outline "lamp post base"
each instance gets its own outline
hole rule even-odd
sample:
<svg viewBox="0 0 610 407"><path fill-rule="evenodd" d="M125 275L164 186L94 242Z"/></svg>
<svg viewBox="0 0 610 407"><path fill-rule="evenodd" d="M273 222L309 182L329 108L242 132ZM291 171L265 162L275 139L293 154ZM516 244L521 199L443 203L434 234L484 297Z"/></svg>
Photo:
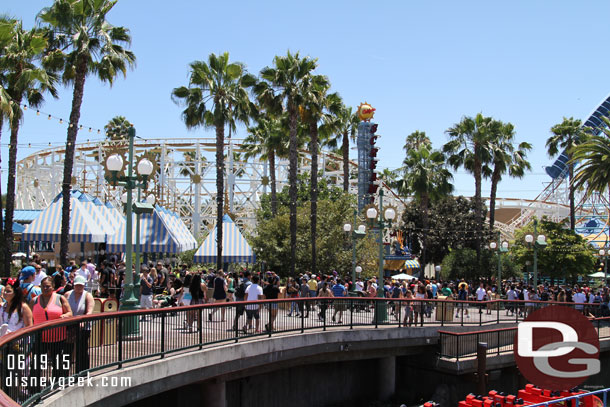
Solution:
<svg viewBox="0 0 610 407"><path fill-rule="evenodd" d="M137 340L141 339L139 320L140 316L138 315L128 317L124 317L121 319L122 329L122 338L128 340ZM121 298L121 303L119 309L121 311L140 310L140 305L138 299L134 296L133 289L133 285L130 284L125 287L124 294Z"/></svg>

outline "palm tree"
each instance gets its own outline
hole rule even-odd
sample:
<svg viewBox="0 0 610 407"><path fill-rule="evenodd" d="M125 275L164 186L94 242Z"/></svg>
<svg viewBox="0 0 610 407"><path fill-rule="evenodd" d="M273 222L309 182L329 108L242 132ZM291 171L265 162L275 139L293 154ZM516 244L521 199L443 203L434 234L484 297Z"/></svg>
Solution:
<svg viewBox="0 0 610 407"><path fill-rule="evenodd" d="M56 77L37 65L43 58L43 52L47 44L44 31L37 29L29 31L23 29L21 22L17 22L14 27L12 38L3 49L0 58L0 70L5 78L6 92L12 102L12 118L9 122L11 132L9 150L9 162L7 186L7 193L6 214L4 228L4 236L6 240L5 253L5 275L10 275L10 266L13 236L12 226L15 201L16 168L17 156L18 134L23 116L22 103L25 99L30 106L39 107L44 100L43 93L49 92L56 98L55 81Z"/></svg>
<svg viewBox="0 0 610 407"><path fill-rule="evenodd" d="M453 186L450 181L453 179L452 175L445 167L445 158L442 152L432 150L431 144L424 143L420 143L418 148L408 149L407 156L404 161L404 168L402 182L407 193L412 193L415 199L419 202L422 219L423 229L422 234L421 273L423 278L423 271L427 262L426 258L427 240L429 230L429 206L431 201L435 201L450 194L453 190Z"/></svg>
<svg viewBox="0 0 610 407"><path fill-rule="evenodd" d="M461 121L446 131L450 139L443 147L443 152L449 155L447 162L452 168L456 169L463 166L466 170L474 175L475 181L475 213L477 224L476 243L477 253L477 263L480 264L481 235L483 230L483 224L481 192L481 188L483 176L490 176L490 170L486 165L491 159L489 136L493 122L490 117L485 117L480 113L473 117L463 117Z"/></svg>
<svg viewBox="0 0 610 407"><path fill-rule="evenodd" d="M225 125L231 130L235 130L237 121L248 125L250 116L255 110L250 100L247 89L256 83L256 79L251 75L246 73L244 65L238 62L229 63L229 52L220 55L210 54L207 61L194 61L190 65L189 85L173 89L172 96L174 102L185 106L182 116L187 128L194 128L202 126L214 128L216 133L216 167L217 235L217 269L222 269L222 220L224 212L224 171L225 167L224 152L224 141Z"/></svg>
<svg viewBox="0 0 610 407"><path fill-rule="evenodd" d="M286 142L288 138L280 119L270 114L262 115L257 118L258 126L248 129L248 135L243 142L242 147L245 151L244 156L246 160L251 157L259 156L264 160L268 160L270 173L271 199L271 209L273 218L277 215L277 203L276 158L288 155Z"/></svg>
<svg viewBox="0 0 610 407"><path fill-rule="evenodd" d="M302 93L303 99L303 105L300 106L301 119L309 128L309 147L311 155L311 173L310 184L311 198L310 205L311 251L312 255L311 262L311 272L317 275L317 248L316 244L317 236L317 210L318 188L318 152L320 131L319 126L320 122L328 116L327 111L331 109L336 113L340 107L341 103L339 95L335 93L331 95L327 95L330 85L328 78L322 75L313 75L307 81L303 81ZM326 118L322 132L323 138L331 132L327 130L333 121Z"/></svg>
<svg viewBox="0 0 610 407"><path fill-rule="evenodd" d="M0 141L5 119L12 122L13 114L13 103L11 98L6 89L7 85L7 81L6 72L0 71ZM5 49L10 43L13 36L14 29L17 23L16 21L6 18L0 18L0 59L5 53ZM1 182L0 184L0 196L3 196L0 200L0 231L4 232L2 210L6 196L1 193ZM0 251L5 254L5 241L0 241ZM1 156L0 158L0 166L1 164Z"/></svg>
<svg viewBox="0 0 610 407"><path fill-rule="evenodd" d="M328 145L333 148L339 144L338 141L341 140L341 153L343 161L343 188L344 192L348 192L350 175L349 168L349 153L350 137L353 142L356 136L358 125L360 120L357 114L353 112L352 107L345 106L340 99L332 103L341 103L339 109L333 109L338 110L332 117L331 129L334 129L334 134L336 134L336 138L329 139Z"/></svg>
<svg viewBox="0 0 610 407"><path fill-rule="evenodd" d="M118 115L112 118L104 127L106 134L106 139L113 141L126 140L129 128L131 127L131 123L123 116Z"/></svg>
<svg viewBox="0 0 610 407"><path fill-rule="evenodd" d="M260 74L262 81L258 83L255 89L259 99L263 101L265 105L279 111L283 105L288 114L289 142L289 167L290 228L291 242L290 275L295 276L296 258L297 202L297 173L298 159L297 155L298 137L297 132L298 108L302 103L302 85L310 77L312 72L317 66L317 60L307 57L301 58L298 52L294 54L288 52L286 56L275 56L274 61L274 67L266 67L262 69Z"/></svg>
<svg viewBox="0 0 610 407"><path fill-rule="evenodd" d="M525 142L520 143L515 150L514 141L514 126L510 123L506 123L498 122L495 127L497 129L492 136L491 144L492 166L490 198L489 209L490 218L489 222L490 228L493 232L495 220L495 206L498 183L501 181L503 175L508 172L509 176L518 178L522 178L526 170L531 170L531 164L526 160L527 151L531 150L532 144Z"/></svg>
<svg viewBox="0 0 610 407"><path fill-rule="evenodd" d="M430 146L432 141L427 137L425 132L417 130L406 137L405 144L403 148L408 154L408 151L412 149L419 149L423 145Z"/></svg>
<svg viewBox="0 0 610 407"><path fill-rule="evenodd" d="M119 72L126 76L126 69L135 65L135 55L123 47L130 44L131 39L128 29L110 24L105 18L116 3L116 0L55 0L52 6L43 9L38 16L39 21L48 25L50 30L51 48L49 56L49 66L62 72L63 82L73 84L73 95L67 135L62 187L62 214L60 260L62 265L66 266L69 237L70 205L70 194L75 148L86 77L92 73L99 79L112 85Z"/></svg>
<svg viewBox="0 0 610 407"><path fill-rule="evenodd" d="M562 123L557 124L551 128L552 136L547 139L546 145L549 156L553 157L559 153L559 148L566 151L568 162L572 162L568 166L570 217L570 229L575 230L575 209L573 180L574 174L574 164L572 161L572 152L573 148L585 140L585 134L583 130L581 121L572 117L568 118L564 117Z"/></svg>
<svg viewBox="0 0 610 407"><path fill-rule="evenodd" d="M610 119L607 117L601 117L605 125L602 129L603 135L591 135L587 140L580 144L573 147L571 151L572 157L568 163L572 165L579 164L575 172L573 185L575 189L585 186L585 192L586 196L590 196L593 192L597 192L601 194L608 190L610 202L610 159L610 131L607 126L610 126Z"/></svg>

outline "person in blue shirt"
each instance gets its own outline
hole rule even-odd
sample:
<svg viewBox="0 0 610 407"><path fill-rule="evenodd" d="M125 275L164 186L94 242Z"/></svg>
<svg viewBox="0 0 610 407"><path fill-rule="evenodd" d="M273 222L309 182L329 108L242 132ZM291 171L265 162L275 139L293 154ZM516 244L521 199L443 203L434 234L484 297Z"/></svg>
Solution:
<svg viewBox="0 0 610 407"><path fill-rule="evenodd" d="M339 319L338 323L341 324L342 322L342 315L346 308L345 302L340 300L334 300L334 313L332 319L333 322L336 322L336 316L339 312ZM346 290L342 280L339 277L336 284L332 288L332 293L335 298L346 297Z"/></svg>

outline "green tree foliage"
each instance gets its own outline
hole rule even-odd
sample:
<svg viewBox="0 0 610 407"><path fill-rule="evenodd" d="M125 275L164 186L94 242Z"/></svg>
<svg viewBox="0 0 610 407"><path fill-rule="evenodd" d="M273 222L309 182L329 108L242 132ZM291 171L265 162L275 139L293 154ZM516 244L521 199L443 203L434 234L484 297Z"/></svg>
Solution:
<svg viewBox="0 0 610 407"><path fill-rule="evenodd" d="M594 254L583 237L571 230L565 228L565 222L557 223L544 218L538 224L537 233L546 235L547 247L538 250L538 274L542 277L549 277L553 279L561 279L566 275L575 280L580 275L584 275L594 272L596 261ZM515 260L521 267L525 267L526 261L533 262L533 249L527 246L524 239L525 235L533 233L533 222L525 227L516 231L514 244L510 250Z"/></svg>
<svg viewBox="0 0 610 407"><path fill-rule="evenodd" d="M128 136L128 131L132 124L123 116L114 116L104 127L105 132L107 140L117 141L120 140L127 140Z"/></svg>
<svg viewBox="0 0 610 407"><path fill-rule="evenodd" d="M451 250L468 249L476 250L477 244L477 225L476 210L474 200L465 198L461 196L456 197L448 196L443 199L431 203L429 210L429 227L427 231L427 262L434 264L440 264L445 256L449 254ZM420 204L413 200L407 205L402 217L403 225L403 233L411 247L412 254L417 256L421 255L425 229L424 224L424 218ZM480 269L473 263L473 273L480 275L488 275L490 271L484 267ZM483 231L483 241L491 241L493 236L489 231ZM486 211L485 205L482 209L484 215Z"/></svg>
<svg viewBox="0 0 610 407"><path fill-rule="evenodd" d="M337 188L328 189L323 182L319 182L320 191L318 205L319 231L317 241L317 265L319 273L326 274L335 270L342 276L351 276L352 269L351 264L351 239L343 230L343 224L352 222L354 199ZM256 236L251 239L253 249L257 252L258 261L265 260L268 269L274 270L283 277L290 275L290 223L288 205L290 201L287 186L278 196L280 203L276 217L271 217L270 203L268 198L263 200L258 222ZM311 248L310 207L308 201L310 190L307 175L299 177L298 188L297 231L296 273L311 271ZM357 241L357 264L363 268L362 278L375 275L378 269L377 253L378 247L373 234Z"/></svg>

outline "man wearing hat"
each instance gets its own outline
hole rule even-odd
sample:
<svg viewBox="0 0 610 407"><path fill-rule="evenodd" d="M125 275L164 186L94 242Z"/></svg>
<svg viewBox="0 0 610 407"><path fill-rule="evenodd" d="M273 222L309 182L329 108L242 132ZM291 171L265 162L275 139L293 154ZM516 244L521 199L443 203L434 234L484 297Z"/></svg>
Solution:
<svg viewBox="0 0 610 407"><path fill-rule="evenodd" d="M35 267L30 265L23 268L20 274L20 287L23 292L25 301L29 304L34 299L41 294L41 289L33 283L35 277L36 271Z"/></svg>

